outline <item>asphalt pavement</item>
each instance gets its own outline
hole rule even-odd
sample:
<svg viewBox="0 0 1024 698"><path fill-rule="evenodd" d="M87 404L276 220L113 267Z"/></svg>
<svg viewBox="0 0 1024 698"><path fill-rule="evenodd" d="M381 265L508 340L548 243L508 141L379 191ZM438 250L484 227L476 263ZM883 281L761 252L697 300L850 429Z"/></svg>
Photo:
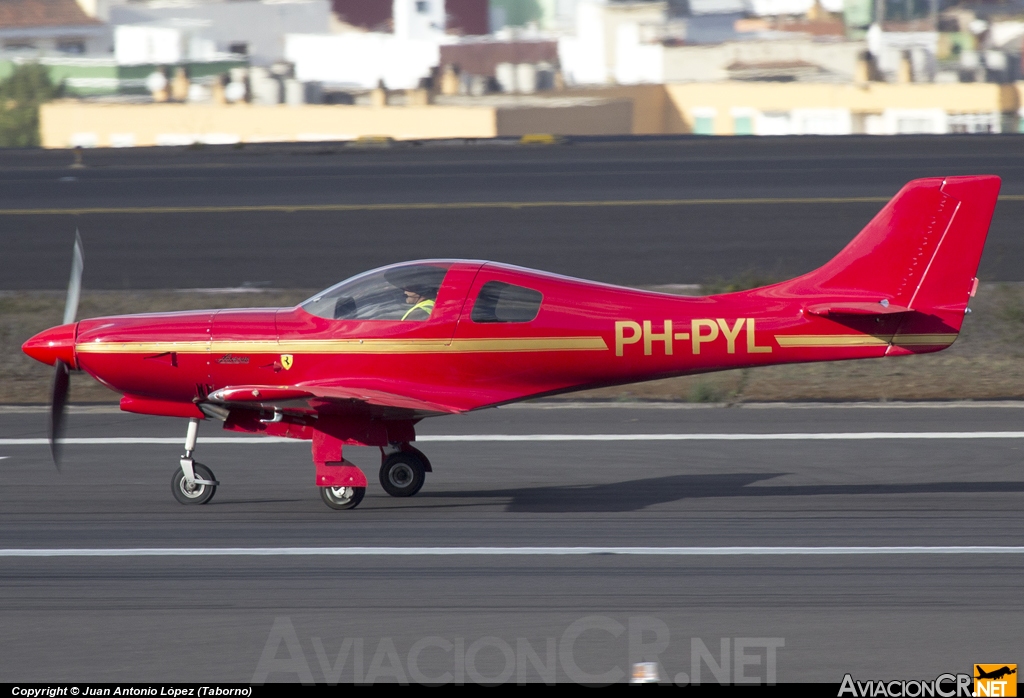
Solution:
<svg viewBox="0 0 1024 698"><path fill-rule="evenodd" d="M6 151L0 155L0 290L65 288L73 231L80 228L86 247L86 288L100 289L195 288L259 285L283 288L324 287L366 269L410 258L483 258L626 285L694 283L750 277L780 279L813 269L838 252L903 184L916 177L992 173L1004 178L1003 194L980 270L983 281L1024 281L1024 240L1016 223L1024 209L1024 136L579 139L555 146L524 146L509 142L399 144L389 148L359 148L340 144L85 150L82 168L74 168L70 151Z"/></svg>
<svg viewBox="0 0 1024 698"><path fill-rule="evenodd" d="M1024 407L1008 405L718 407L581 405L511 407L423 422L420 445L435 465L422 492L411 499L390 499L375 483L379 457L374 449L345 450L371 479L366 498L356 510L337 512L322 505L314 486L307 443L203 443L226 434L204 423L197 454L222 483L210 505L178 506L168 490L180 447L173 442L120 443L120 439L182 439L184 422L79 407L69 415L68 438L111 441L67 444L63 472L55 472L44 444L45 431L42 411L0 410L0 464L8 484L0 492L0 681L410 681L459 682L577 680L599 683L624 679L633 661L656 656L666 680L684 682L746 679L839 682L848 671L857 679L932 678L943 672L968 672L974 662L1013 662L1022 655L1020 577L1024 563L1024 481L1020 473ZM545 554L522 548L573 549L600 548L588 554ZM178 549L176 556L123 552L127 548ZM48 556L11 557L11 551L49 551ZM474 548L430 555L423 548ZM336 549L316 555L295 548Z"/></svg>

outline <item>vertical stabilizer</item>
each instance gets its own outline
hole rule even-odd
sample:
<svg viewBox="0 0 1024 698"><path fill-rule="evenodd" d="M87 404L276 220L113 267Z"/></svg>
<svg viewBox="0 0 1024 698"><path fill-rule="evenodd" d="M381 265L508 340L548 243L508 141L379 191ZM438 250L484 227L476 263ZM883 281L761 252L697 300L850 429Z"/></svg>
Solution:
<svg viewBox="0 0 1024 698"><path fill-rule="evenodd" d="M815 271L766 289L764 295L806 298L806 311L816 314L843 313L872 314L903 313L890 353L900 353L901 347L911 351L933 351L941 347L928 337L941 338L944 346L952 342L961 327L967 304L975 288L977 271L1001 184L999 177L986 175L913 180L905 186L838 255Z"/></svg>

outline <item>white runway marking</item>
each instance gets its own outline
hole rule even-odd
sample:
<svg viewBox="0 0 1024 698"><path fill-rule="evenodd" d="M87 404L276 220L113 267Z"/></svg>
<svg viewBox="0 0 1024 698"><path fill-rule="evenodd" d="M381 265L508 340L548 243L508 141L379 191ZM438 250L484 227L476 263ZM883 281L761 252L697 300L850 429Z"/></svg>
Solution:
<svg viewBox="0 0 1024 698"><path fill-rule="evenodd" d="M51 548L0 549L0 558L21 557L176 557L297 556L360 556L371 557L404 556L575 556L598 555L665 556L715 556L902 555L928 554L935 555L1024 554L1024 546L902 546L744 547L735 547L346 547L180 548L91 548L75 549Z"/></svg>
<svg viewBox="0 0 1024 698"><path fill-rule="evenodd" d="M1024 431L1005 431L999 432L979 431L975 432L849 432L827 433L708 433L614 434L500 434L458 435L423 435L416 438L417 442L568 442L689 441L817 441L902 440L912 439L935 440L990 439L1024 439ZM65 438L60 442L67 445L151 445L182 444L182 437L97 437L93 438ZM305 443L299 440L276 437L253 436L249 437L199 437L199 442L205 444L240 444ZM0 446L49 445L46 438L0 439Z"/></svg>

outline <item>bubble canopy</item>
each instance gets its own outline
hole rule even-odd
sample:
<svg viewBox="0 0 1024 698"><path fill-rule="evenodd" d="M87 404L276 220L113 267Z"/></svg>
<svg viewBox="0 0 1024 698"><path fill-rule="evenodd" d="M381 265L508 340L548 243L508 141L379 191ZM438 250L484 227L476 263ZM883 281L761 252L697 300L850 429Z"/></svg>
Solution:
<svg viewBox="0 0 1024 698"><path fill-rule="evenodd" d="M400 321L406 316L411 306L420 299L435 300L438 292L450 267L449 263L431 262L427 263L419 262L391 266L366 272L350 278L317 294L299 305L310 314L326 319L343 320L379 320ZM406 321L426 320L425 313L419 313L414 316L409 316Z"/></svg>

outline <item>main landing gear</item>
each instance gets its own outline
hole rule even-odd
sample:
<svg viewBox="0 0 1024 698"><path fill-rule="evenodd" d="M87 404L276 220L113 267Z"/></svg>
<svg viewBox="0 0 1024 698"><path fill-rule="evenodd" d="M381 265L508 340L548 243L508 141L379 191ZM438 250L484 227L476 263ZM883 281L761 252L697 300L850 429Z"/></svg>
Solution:
<svg viewBox="0 0 1024 698"><path fill-rule="evenodd" d="M342 510L355 508L362 500L365 494L365 487L341 486L336 487L319 487L322 500L328 507L338 510Z"/></svg>
<svg viewBox="0 0 1024 698"><path fill-rule="evenodd" d="M367 483L365 476L358 466L342 458L342 439L335 437L324 438L318 434L312 442L317 485L323 502L332 509L341 510L356 508L364 498ZM382 487L388 495L396 497L409 497L418 493L424 484L426 473L433 471L426 456L407 442L397 442L381 448L381 463L379 478ZM207 504L213 497L219 484L210 468L193 459L197 438L199 419L189 419L184 452L180 460L180 467L175 469L171 482L173 496L180 504Z"/></svg>
<svg viewBox="0 0 1024 698"><path fill-rule="evenodd" d="M380 483L387 494L397 497L407 497L415 495L423 486L426 472L432 470L429 461L422 453L407 443L397 443L381 448L382 460L379 476ZM338 451L331 454L332 461L315 461L317 468L317 480L322 500L328 507L338 510L355 508L364 498L366 486L366 478L360 469L352 463L341 458L340 446Z"/></svg>
<svg viewBox="0 0 1024 698"><path fill-rule="evenodd" d="M430 468L429 462L421 452L407 444L402 444L398 446L390 446L386 449L382 449L382 463L379 474L380 484L387 494L396 497L409 497L418 493L425 481L425 474Z"/></svg>
<svg viewBox="0 0 1024 698"><path fill-rule="evenodd" d="M192 455L195 449L199 420L193 417L189 422L185 445L185 453L180 460L180 467L173 472L171 487L174 497L180 504L206 504L212 499L219 484L210 469L204 465L193 460Z"/></svg>

